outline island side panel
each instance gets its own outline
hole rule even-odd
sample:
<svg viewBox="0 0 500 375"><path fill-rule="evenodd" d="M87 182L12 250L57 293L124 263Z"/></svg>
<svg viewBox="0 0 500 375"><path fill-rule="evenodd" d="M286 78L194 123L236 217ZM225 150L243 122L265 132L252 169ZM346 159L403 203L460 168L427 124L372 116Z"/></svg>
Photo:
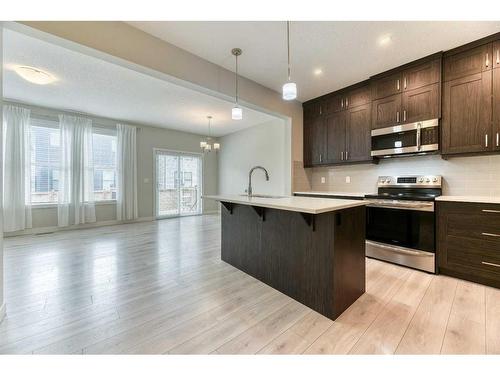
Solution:
<svg viewBox="0 0 500 375"><path fill-rule="evenodd" d="M363 206L345 210L337 211L335 215L334 261L335 265L334 282L334 293L335 307L334 316L338 316L360 297L365 291L366 285L365 237L366 208Z"/></svg>

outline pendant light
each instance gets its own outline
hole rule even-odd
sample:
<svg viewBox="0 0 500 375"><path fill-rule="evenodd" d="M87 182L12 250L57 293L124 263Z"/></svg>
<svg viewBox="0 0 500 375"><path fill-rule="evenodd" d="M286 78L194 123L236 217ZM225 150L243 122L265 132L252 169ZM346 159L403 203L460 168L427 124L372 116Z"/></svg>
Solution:
<svg viewBox="0 0 500 375"><path fill-rule="evenodd" d="M232 119L235 120L241 120L243 116L242 112L242 108L239 106L238 97L238 56L242 55L242 50L239 48L233 48L231 52L235 57L236 64L234 65L236 66L235 71L235 105L232 109Z"/></svg>
<svg viewBox="0 0 500 375"><path fill-rule="evenodd" d="M284 100L293 100L297 98L297 87L295 83L291 82L291 78L290 55L290 21L287 21L287 47L288 69L288 82L283 85L283 90L282 94Z"/></svg>
<svg viewBox="0 0 500 375"><path fill-rule="evenodd" d="M220 144L216 142L213 142L213 140L211 137L211 124L212 116L207 116L208 122L208 138L207 136L205 140L200 141L200 148L205 152L210 152L212 149L216 151L220 150Z"/></svg>

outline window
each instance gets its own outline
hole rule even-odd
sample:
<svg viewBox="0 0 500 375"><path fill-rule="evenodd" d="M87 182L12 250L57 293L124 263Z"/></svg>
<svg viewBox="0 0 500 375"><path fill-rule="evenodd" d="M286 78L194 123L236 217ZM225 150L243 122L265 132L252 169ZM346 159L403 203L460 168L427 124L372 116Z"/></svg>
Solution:
<svg viewBox="0 0 500 375"><path fill-rule="evenodd" d="M57 203L58 179L60 148L59 129L53 125L57 126L57 122L36 120L32 121L31 134L31 187L32 203Z"/></svg>
<svg viewBox="0 0 500 375"><path fill-rule="evenodd" d="M94 197L95 201L112 200L116 199L116 144L117 140L116 136L94 132L93 135L93 153L94 175Z"/></svg>
<svg viewBox="0 0 500 375"><path fill-rule="evenodd" d="M44 119L31 118L31 196L33 204L58 203L58 181L60 153L60 135L58 122ZM116 158L117 138L113 131L95 128L92 137L93 147L94 181L94 201L116 200Z"/></svg>

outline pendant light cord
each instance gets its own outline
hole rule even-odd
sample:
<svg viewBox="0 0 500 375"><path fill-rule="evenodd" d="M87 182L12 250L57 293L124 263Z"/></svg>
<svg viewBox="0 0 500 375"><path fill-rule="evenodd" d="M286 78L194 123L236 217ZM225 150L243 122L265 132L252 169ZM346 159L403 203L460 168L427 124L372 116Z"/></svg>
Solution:
<svg viewBox="0 0 500 375"><path fill-rule="evenodd" d="M288 61L288 81L290 81L291 77L290 57L290 21L287 21L287 49L288 57L287 55Z"/></svg>
<svg viewBox="0 0 500 375"><path fill-rule="evenodd" d="M235 97L236 99L236 103L238 106L238 55L235 56L236 60L236 71L235 69L236 75L235 83L236 93Z"/></svg>

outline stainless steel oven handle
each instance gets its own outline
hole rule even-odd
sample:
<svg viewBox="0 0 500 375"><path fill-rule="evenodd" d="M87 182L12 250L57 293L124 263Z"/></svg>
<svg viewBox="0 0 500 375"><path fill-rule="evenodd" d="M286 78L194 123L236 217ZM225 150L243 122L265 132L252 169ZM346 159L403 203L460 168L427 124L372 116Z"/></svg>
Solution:
<svg viewBox="0 0 500 375"><path fill-rule="evenodd" d="M400 209L408 210L423 211L434 211L434 205L433 203L411 204L394 204L388 203L372 202L367 205L367 207L381 208Z"/></svg>

